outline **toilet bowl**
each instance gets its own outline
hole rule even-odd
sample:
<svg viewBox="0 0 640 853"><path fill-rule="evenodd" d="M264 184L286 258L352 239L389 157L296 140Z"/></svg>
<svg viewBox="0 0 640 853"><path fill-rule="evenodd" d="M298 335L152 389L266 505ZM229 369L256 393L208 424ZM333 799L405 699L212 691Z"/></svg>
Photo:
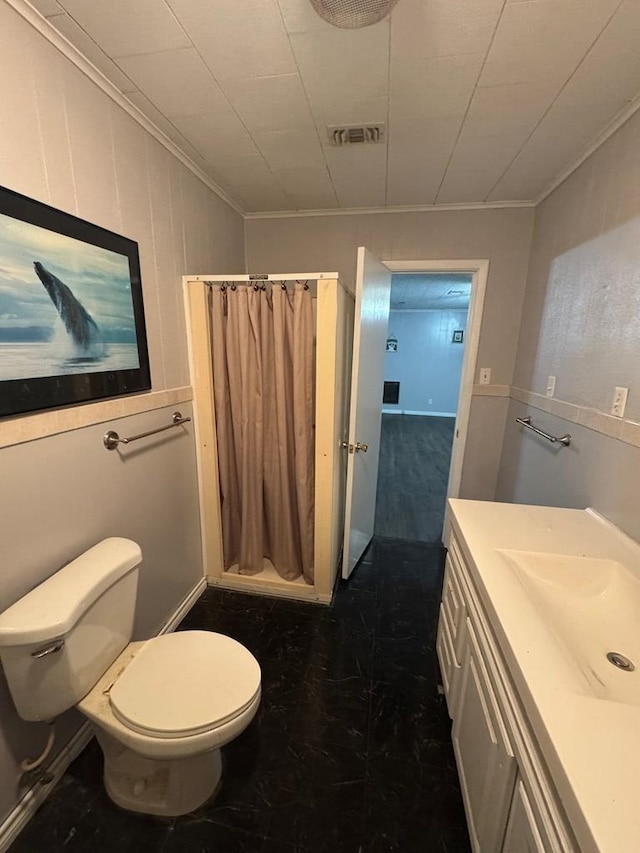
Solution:
<svg viewBox="0 0 640 853"><path fill-rule="evenodd" d="M241 733L255 716L261 697L260 665L246 648L228 636L208 631L187 631L164 635L142 642L130 642L141 549L129 540L109 538L76 559L0 615L0 656L17 710L25 720L48 720L75 705L91 722L104 755L104 783L109 796L124 809L156 815L175 816L193 811L210 798L219 786L222 766L220 748Z"/></svg>
<svg viewBox="0 0 640 853"><path fill-rule="evenodd" d="M145 642L130 643L76 707L92 722L105 759L104 772L105 786L111 798L123 808L152 814L174 816L192 811L210 798L218 786L221 773L220 748L240 734L253 719L260 703L260 668L254 657L239 643L224 635L203 631L189 631L164 635Z"/></svg>

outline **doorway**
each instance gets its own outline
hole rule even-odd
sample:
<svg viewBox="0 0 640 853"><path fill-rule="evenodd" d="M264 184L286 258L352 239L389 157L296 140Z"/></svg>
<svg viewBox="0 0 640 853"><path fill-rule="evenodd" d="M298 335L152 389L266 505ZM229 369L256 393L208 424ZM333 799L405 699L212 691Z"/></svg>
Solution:
<svg viewBox="0 0 640 853"><path fill-rule="evenodd" d="M470 272L422 272L418 273L397 273L392 276L389 320L384 377L379 467L374 535L390 538L435 543L441 542L450 476L451 459L460 395L473 276Z"/></svg>
<svg viewBox="0 0 640 853"><path fill-rule="evenodd" d="M471 275L471 290L459 396L447 490L447 497L459 497L480 333L489 263L486 259L465 260L381 261L363 247L359 247L357 254L352 368L348 436L340 445L348 454L346 483L344 539L342 567L342 578L348 579L374 534L376 497L382 412L382 401L386 347L389 343L388 328L391 280L392 273L434 272L467 273ZM444 528L449 524L445 507Z"/></svg>

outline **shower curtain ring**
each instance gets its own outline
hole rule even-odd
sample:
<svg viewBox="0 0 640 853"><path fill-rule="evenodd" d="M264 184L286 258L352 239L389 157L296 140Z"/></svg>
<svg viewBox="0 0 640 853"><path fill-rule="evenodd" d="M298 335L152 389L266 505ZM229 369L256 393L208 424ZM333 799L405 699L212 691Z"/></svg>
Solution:
<svg viewBox="0 0 640 853"><path fill-rule="evenodd" d="M235 282L232 282L230 286L231 291L234 292L237 290Z"/></svg>

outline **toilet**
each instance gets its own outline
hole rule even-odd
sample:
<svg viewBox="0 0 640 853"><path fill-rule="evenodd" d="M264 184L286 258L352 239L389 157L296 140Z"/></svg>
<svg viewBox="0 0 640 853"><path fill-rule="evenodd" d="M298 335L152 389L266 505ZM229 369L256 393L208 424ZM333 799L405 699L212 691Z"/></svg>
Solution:
<svg viewBox="0 0 640 853"><path fill-rule="evenodd" d="M48 721L74 706L90 720L104 755L105 788L113 801L126 810L173 817L193 811L213 796L220 783L222 769L220 750L247 727L257 712L261 695L260 665L249 651L231 637L207 631L189 631L167 634L140 642L131 642L141 550L135 542L122 538L109 538L92 547L23 597L0 616L0 657L16 708L23 720Z"/></svg>

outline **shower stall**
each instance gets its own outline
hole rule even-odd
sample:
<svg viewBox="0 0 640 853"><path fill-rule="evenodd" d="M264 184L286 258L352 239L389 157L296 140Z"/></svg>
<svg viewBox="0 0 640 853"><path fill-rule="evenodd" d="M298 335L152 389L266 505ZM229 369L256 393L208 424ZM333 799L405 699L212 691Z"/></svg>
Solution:
<svg viewBox="0 0 640 853"><path fill-rule="evenodd" d="M279 275L192 275L183 278L198 461L203 559L210 585L329 603L340 564L344 525L346 459L343 444L347 436L354 300L335 272Z"/></svg>

